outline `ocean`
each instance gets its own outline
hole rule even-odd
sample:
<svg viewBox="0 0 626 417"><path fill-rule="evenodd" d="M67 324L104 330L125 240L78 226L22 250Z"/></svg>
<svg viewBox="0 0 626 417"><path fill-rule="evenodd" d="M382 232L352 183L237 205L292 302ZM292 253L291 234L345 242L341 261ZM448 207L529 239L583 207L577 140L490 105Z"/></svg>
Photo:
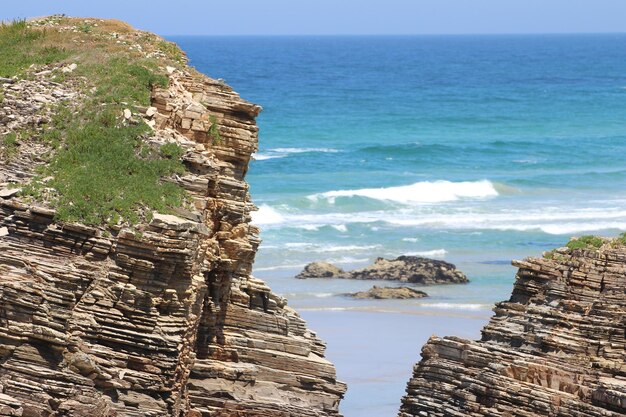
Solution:
<svg viewBox="0 0 626 417"><path fill-rule="evenodd" d="M431 334L478 338L495 302L508 298L516 275L509 261L535 255L565 244L571 236L593 233L614 237L626 228L626 34L600 35L313 37L171 37L187 52L192 66L214 78L222 78L246 99L264 106L259 120L260 146L247 176L258 211L253 219L262 229L263 242L257 257L255 273L293 305L328 344L328 356L336 365L339 378L350 385L341 409L346 417L383 417L396 415L413 363L418 361L421 346ZM297 280L292 277L309 261L329 261L346 268L365 266L378 257L395 257L401 255L427 256L452 262L469 276L471 284L423 288L431 297L406 301L351 300L343 294L366 289L375 283L343 280Z"/></svg>

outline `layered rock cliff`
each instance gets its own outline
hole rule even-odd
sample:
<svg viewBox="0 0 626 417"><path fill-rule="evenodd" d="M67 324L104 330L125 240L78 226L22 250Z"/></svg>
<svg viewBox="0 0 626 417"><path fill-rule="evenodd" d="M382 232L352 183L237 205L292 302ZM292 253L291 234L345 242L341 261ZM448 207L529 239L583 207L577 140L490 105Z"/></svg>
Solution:
<svg viewBox="0 0 626 417"><path fill-rule="evenodd" d="M621 240L605 241L601 248L560 249L543 258L531 258L513 263L519 268L511 299L495 305L494 315L483 329L480 342L451 337L432 337L422 349L422 360L416 365L399 413L399 417L430 416L595 416L614 417L626 415L626 250Z"/></svg>
<svg viewBox="0 0 626 417"><path fill-rule="evenodd" d="M107 228L55 221L55 209L22 198L18 192L5 188L0 198L0 416L339 416L338 405L347 387L336 379L334 366L324 358L325 345L295 312L262 281L251 276L260 231L250 224L250 213L254 208L245 179L252 153L257 149L258 129L254 120L262 108L241 99L231 88L183 66L169 69L169 87L152 89L152 108L135 110L124 116L139 122L143 119L154 128L146 142L175 143L184 149L185 174L170 179L186 190L189 206L172 214L155 214L151 221L132 228L120 225ZM18 158L3 165L4 181L21 181L33 174L22 149ZM21 80L5 80L7 91ZM5 113L19 113L20 109L5 106Z"/></svg>

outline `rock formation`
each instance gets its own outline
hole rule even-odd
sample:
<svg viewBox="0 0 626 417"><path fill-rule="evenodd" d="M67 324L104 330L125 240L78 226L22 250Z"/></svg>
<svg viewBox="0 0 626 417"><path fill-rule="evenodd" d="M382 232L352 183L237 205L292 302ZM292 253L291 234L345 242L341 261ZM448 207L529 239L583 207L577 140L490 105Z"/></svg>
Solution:
<svg viewBox="0 0 626 417"><path fill-rule="evenodd" d="M408 287L383 287L373 286L370 290L350 294L348 295L356 299L408 299L423 298L429 296L424 292Z"/></svg>
<svg viewBox="0 0 626 417"><path fill-rule="evenodd" d="M599 249L560 249L543 258L531 258L513 263L519 270L510 300L496 304L493 317L483 329L481 341L471 341L453 337L432 337L422 349L422 360L416 365L399 413L399 417L430 416L513 416L614 417L626 415L626 250L621 241L608 241Z"/></svg>
<svg viewBox="0 0 626 417"><path fill-rule="evenodd" d="M136 117L144 117L155 130L149 140L158 143L175 142L185 149L183 159L188 171L175 179L188 193L193 209L166 215L156 214L150 223L132 229L114 226L110 233L99 227L54 222L54 210L22 199L19 194L7 189L0 199L0 416L250 416L291 416L314 417L339 416L338 405L347 387L336 380L334 366L324 358L325 346L284 299L272 293L266 284L250 275L259 241L257 228L249 224L252 205L244 177L252 154L257 148L257 127L254 120L262 108L241 99L231 88L185 67L170 70L169 88L153 88L152 107ZM219 142L207 133L216 120L219 127ZM21 178L28 176L28 166L14 166ZM3 180L11 179L10 169L5 169ZM12 110L5 107L3 115L10 117Z"/></svg>
<svg viewBox="0 0 626 417"><path fill-rule="evenodd" d="M308 264L304 267L303 271L295 277L299 279L314 278L350 278L350 274L338 267L332 264L325 262L313 262Z"/></svg>
<svg viewBox="0 0 626 417"><path fill-rule="evenodd" d="M295 277L301 279L308 278L328 278L374 280L390 280L427 285L440 284L453 284L470 282L466 276L452 264L444 261L412 256L401 256L393 260L389 260L382 258L377 258L374 264L365 268L349 271L345 271L331 264L323 262L314 262L306 265L304 270Z"/></svg>

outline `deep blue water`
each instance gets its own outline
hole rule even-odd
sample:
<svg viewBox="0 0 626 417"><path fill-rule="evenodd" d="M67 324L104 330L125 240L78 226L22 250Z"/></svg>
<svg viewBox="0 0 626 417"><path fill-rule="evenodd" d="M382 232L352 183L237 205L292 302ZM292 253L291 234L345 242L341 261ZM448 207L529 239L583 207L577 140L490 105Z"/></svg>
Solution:
<svg viewBox="0 0 626 417"><path fill-rule="evenodd" d="M254 220L262 227L264 243L257 258L256 274L268 281L274 290L287 296L318 331L343 349L350 349L328 317L343 311L377 313L393 327L399 313L405 320L423 320L426 313L450 317L478 315L487 318L491 303L508 297L515 274L509 260L538 254L565 243L573 235L591 233L614 235L626 229L626 35L610 35L349 37L173 37L187 53L193 66L215 78L222 78L244 97L265 107L260 119L260 149L248 173L253 199L261 207ZM292 276L307 262L326 259L346 266L363 265L378 256L395 256L403 254L423 254L455 262L473 280L470 285L428 289L429 299L397 303L355 302L339 294L367 287L372 283L293 280ZM339 375L353 385L342 409L347 417L394 416L412 363L420 358L416 339L406 340L400 327L386 346L372 345L371 359L397 356L394 366L406 374L391 381L344 358L350 355L329 346L329 356L336 362ZM472 330L446 319L436 333L471 331L477 335L482 322L476 319ZM354 315L345 315L339 321L348 327ZM373 402L379 405L375 412L367 412Z"/></svg>

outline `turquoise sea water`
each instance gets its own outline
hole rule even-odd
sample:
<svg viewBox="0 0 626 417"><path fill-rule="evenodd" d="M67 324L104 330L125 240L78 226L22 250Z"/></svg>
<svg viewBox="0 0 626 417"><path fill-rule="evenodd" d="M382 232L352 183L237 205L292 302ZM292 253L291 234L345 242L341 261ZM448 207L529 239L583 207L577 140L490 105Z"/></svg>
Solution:
<svg viewBox="0 0 626 417"><path fill-rule="evenodd" d="M222 78L244 97L265 107L260 119L260 149L249 170L252 197L260 208L254 219L261 227L264 242L257 257L256 273L290 301L329 344L328 355L336 363L339 377L351 385L342 409L347 417L394 416L421 345L431 333L477 337L494 301L508 298L515 271L509 260L531 256L564 244L573 235L592 233L615 235L626 228L626 35L535 35L525 36L308 37L174 37L199 70L215 78ZM445 259L456 264L472 279L469 285L426 288L431 298L413 301L354 301L341 295L370 287L370 282L292 279L305 263L316 260L332 261L346 267L362 266L379 256L393 256L415 254ZM365 352L368 361L357 360Z"/></svg>

